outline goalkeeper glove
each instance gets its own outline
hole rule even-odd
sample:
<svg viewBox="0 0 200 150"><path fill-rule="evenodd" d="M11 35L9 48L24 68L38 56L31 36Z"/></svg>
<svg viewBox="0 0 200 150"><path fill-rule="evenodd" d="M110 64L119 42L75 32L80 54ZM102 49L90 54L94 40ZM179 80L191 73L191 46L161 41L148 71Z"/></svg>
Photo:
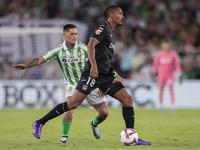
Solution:
<svg viewBox="0 0 200 150"><path fill-rule="evenodd" d="M178 78L178 81L181 85L183 78L181 74Z"/></svg>
<svg viewBox="0 0 200 150"><path fill-rule="evenodd" d="M152 72L151 77L151 79L155 82L157 82L157 74L153 74Z"/></svg>

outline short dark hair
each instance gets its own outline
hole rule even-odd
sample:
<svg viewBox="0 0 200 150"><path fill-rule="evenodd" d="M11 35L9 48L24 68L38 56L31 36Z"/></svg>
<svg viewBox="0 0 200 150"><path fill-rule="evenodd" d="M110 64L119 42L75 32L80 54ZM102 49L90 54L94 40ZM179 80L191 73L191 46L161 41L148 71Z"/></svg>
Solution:
<svg viewBox="0 0 200 150"><path fill-rule="evenodd" d="M106 22L109 17L109 15L110 13L116 11L114 10L121 8L119 6L115 5L111 5L107 7L104 12L104 20L105 18Z"/></svg>
<svg viewBox="0 0 200 150"><path fill-rule="evenodd" d="M63 28L63 32L66 31L68 32L70 30L68 29L77 28L76 25L72 24L66 24Z"/></svg>

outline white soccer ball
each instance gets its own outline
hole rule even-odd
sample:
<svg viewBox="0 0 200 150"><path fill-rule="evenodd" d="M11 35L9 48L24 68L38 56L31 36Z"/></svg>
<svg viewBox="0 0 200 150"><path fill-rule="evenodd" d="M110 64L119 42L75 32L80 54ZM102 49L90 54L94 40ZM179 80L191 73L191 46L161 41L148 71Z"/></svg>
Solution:
<svg viewBox="0 0 200 150"><path fill-rule="evenodd" d="M134 145L138 142L138 134L137 133L134 129L128 128L126 129L125 129L121 132L120 136L120 140L122 144L129 146Z"/></svg>

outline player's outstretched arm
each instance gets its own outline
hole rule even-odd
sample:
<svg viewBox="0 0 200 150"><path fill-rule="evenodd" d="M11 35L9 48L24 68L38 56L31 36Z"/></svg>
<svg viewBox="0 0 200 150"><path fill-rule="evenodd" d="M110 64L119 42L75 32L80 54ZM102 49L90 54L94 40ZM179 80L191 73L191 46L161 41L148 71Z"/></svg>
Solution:
<svg viewBox="0 0 200 150"><path fill-rule="evenodd" d="M35 58L29 62L25 64L18 64L14 66L13 65L14 70L18 70L18 69L22 70L23 69L37 66L43 63L48 62L41 56L39 57L37 57Z"/></svg>
<svg viewBox="0 0 200 150"><path fill-rule="evenodd" d="M87 47L88 53L88 57L91 64L90 74L90 78L92 79L96 79L98 76L98 71L96 63L95 54L95 46L98 44L97 41L91 38L89 42Z"/></svg>

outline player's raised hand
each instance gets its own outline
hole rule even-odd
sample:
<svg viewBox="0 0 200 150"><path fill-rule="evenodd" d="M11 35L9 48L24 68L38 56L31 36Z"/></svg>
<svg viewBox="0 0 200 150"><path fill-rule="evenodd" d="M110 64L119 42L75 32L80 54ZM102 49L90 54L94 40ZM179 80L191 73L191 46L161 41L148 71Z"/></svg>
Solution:
<svg viewBox="0 0 200 150"><path fill-rule="evenodd" d="M97 67L91 67L90 72L90 78L92 79L96 79L98 76L98 72Z"/></svg>
<svg viewBox="0 0 200 150"><path fill-rule="evenodd" d="M119 80L123 85L127 84L125 82L125 79L118 75L117 74L117 78L116 76L117 80Z"/></svg>
<svg viewBox="0 0 200 150"><path fill-rule="evenodd" d="M14 66L13 65L14 70L18 70L18 69L22 70L26 68L26 65L24 64L18 64Z"/></svg>

